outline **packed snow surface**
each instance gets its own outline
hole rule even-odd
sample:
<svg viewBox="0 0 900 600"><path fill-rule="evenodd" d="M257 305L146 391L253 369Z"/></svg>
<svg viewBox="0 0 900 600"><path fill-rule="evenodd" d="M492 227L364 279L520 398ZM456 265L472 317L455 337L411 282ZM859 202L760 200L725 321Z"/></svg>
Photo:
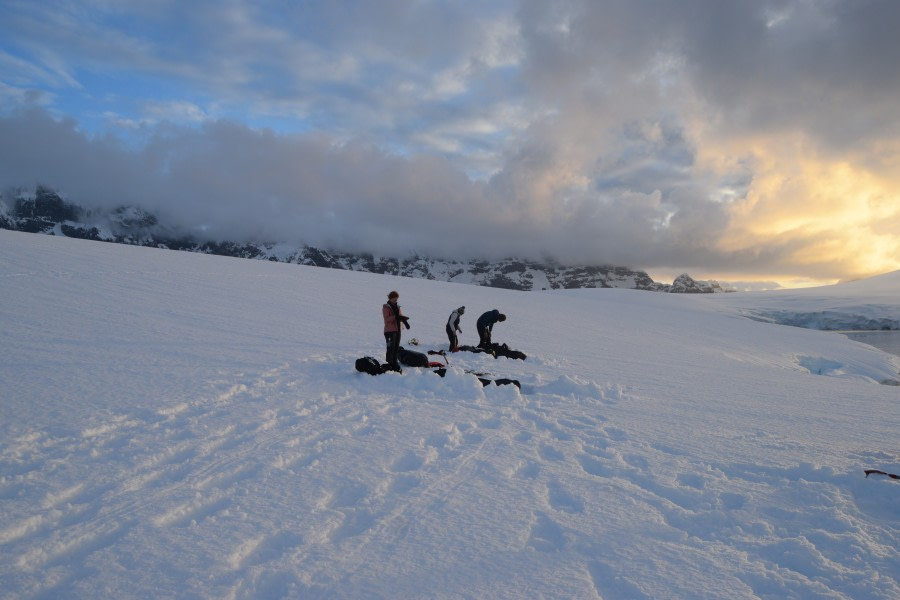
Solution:
<svg viewBox="0 0 900 600"><path fill-rule="evenodd" d="M866 469L900 472L900 387L880 384L897 382L900 359L838 334L761 322L760 314L811 314L839 304L842 314L900 319L900 274L800 293L690 296L613 289L525 292L210 256L0 231L0 598L900 598L900 481L862 472ZM416 367L372 378L353 370L356 357L383 356L381 305L395 288L421 350L446 347L444 325L452 309L464 304L462 344L476 343L474 322L483 311L498 308L509 317L494 327L494 338L528 354L525 362L465 352L450 354L446 378ZM523 387L482 385L470 371L518 379Z"/></svg>

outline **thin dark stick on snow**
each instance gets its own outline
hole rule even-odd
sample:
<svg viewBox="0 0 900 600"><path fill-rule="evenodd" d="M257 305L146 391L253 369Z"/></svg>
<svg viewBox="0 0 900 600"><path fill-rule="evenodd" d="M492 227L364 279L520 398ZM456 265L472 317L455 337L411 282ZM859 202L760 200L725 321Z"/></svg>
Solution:
<svg viewBox="0 0 900 600"><path fill-rule="evenodd" d="M900 476L890 473L885 472L880 470L873 469L869 469L864 471L867 478L871 474L883 475L896 480L900 480Z"/></svg>

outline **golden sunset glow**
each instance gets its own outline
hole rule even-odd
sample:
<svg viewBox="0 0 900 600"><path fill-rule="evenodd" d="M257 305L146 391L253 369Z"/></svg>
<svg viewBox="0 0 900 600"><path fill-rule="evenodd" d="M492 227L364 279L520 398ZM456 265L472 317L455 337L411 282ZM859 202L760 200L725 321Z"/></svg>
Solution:
<svg viewBox="0 0 900 600"><path fill-rule="evenodd" d="M808 272L815 283L864 277L900 269L900 183L845 159L818 158L800 144L781 140L754 146L751 152L754 175L745 197L734 201L730 207L730 221L718 244L721 250L731 253L763 253L768 248L786 248L785 261L776 272ZM834 274L827 278L822 266L827 264Z"/></svg>

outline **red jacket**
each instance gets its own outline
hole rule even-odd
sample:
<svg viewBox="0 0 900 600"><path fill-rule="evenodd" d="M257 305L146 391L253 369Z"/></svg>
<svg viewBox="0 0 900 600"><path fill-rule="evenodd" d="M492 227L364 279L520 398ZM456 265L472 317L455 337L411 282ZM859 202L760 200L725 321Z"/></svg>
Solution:
<svg viewBox="0 0 900 600"><path fill-rule="evenodd" d="M389 303L385 303L382 310L384 322L384 333L393 332L400 332L400 323L397 319L393 309ZM401 308L396 304L397 314L403 316Z"/></svg>

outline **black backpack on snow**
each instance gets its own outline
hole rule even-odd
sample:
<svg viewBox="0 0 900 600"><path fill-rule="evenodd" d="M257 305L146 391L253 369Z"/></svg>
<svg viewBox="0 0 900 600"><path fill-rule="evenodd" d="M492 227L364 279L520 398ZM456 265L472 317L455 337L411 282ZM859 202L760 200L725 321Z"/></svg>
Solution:
<svg viewBox="0 0 900 600"><path fill-rule="evenodd" d="M400 347L398 355L399 361L406 366L415 367L426 367L429 362L427 355L419 352L407 350L403 347Z"/></svg>
<svg viewBox="0 0 900 600"><path fill-rule="evenodd" d="M358 358L355 363L355 367L357 371L367 373L371 375L378 375L384 373L385 371L380 362L376 359L370 356L365 356L367 357Z"/></svg>

